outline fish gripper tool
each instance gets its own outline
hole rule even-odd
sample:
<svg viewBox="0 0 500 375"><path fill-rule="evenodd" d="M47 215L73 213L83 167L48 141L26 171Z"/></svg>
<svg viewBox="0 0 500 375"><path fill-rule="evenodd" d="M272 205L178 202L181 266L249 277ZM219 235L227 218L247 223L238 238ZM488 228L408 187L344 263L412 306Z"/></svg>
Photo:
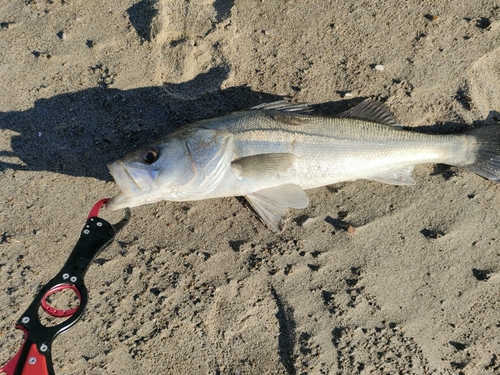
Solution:
<svg viewBox="0 0 500 375"><path fill-rule="evenodd" d="M113 240L116 233L122 229L128 222L131 215L130 210L126 207L124 217L120 221L113 225L98 217L99 210L109 199L102 199L94 205L88 215L86 223L76 244L63 267L56 276L43 286L27 309L16 323L16 328L24 331L24 341L18 352L7 364L0 368L0 374L13 375L54 375L51 353L51 345L56 336L72 327L82 316L88 301L88 292L84 282L84 276L90 265L99 253L103 251ZM78 306L70 309L59 309L52 307L48 301L50 296L64 290L72 290L80 302ZM57 322L57 318L64 318L65 320L57 324L49 326L42 324L39 314L40 308Z"/></svg>

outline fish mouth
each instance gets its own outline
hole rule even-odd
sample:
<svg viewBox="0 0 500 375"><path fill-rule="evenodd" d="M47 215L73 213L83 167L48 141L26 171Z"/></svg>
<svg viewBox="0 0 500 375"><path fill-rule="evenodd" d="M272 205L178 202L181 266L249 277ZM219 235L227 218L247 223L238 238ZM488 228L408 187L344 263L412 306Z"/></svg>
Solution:
<svg viewBox="0 0 500 375"><path fill-rule="evenodd" d="M141 197L149 193L152 189L155 180L158 175L158 171L154 170L148 170L126 166L123 162L117 161L108 165L110 173L116 182L122 193L106 202L106 208L113 210L128 207L136 206L142 204Z"/></svg>

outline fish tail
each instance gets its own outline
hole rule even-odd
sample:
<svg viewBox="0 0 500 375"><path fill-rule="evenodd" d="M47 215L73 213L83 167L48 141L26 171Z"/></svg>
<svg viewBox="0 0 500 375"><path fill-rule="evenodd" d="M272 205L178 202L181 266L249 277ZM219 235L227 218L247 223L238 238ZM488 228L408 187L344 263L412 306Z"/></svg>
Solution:
<svg viewBox="0 0 500 375"><path fill-rule="evenodd" d="M492 125L471 130L465 134L475 137L477 144L474 163L466 166L467 169L481 176L496 182L500 182L500 126L496 125Z"/></svg>

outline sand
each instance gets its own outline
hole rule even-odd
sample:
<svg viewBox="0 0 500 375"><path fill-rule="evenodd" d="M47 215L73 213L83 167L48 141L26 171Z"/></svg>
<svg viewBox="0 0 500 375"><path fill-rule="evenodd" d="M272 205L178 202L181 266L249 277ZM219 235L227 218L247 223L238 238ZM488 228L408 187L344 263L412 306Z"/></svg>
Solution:
<svg viewBox="0 0 500 375"><path fill-rule="evenodd" d="M294 101L319 103L318 112L333 115L368 97L384 101L403 125L437 133L459 131L500 120L500 8L497 1L376 1L162 0L156 1L0 0L0 14L0 365L15 355L23 335L13 326L39 289L59 271L76 242L88 212L96 200L119 193L105 165L184 124L287 97ZM233 198L177 203L163 202L132 209L132 221L90 267L85 279L91 297L83 319L53 342L55 374L500 374L500 186L463 169L425 164L415 169L416 186L398 187L367 181L348 182L309 191L310 207L291 212L289 224L281 235L270 232L243 199ZM102 212L102 217L114 223L122 212Z"/></svg>

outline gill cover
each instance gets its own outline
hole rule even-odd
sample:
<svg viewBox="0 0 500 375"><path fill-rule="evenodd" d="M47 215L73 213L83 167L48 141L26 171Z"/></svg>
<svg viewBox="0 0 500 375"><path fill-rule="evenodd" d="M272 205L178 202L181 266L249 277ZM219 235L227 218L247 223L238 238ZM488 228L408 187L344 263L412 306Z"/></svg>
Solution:
<svg viewBox="0 0 500 375"><path fill-rule="evenodd" d="M199 128L188 132L185 142L192 168L192 178L182 185L182 189L177 190L165 198L171 200L196 200L203 199L209 194L214 191L223 180L227 172L230 168L230 164L233 156L233 135L229 133L218 130ZM157 180L157 184L160 185L160 175Z"/></svg>

